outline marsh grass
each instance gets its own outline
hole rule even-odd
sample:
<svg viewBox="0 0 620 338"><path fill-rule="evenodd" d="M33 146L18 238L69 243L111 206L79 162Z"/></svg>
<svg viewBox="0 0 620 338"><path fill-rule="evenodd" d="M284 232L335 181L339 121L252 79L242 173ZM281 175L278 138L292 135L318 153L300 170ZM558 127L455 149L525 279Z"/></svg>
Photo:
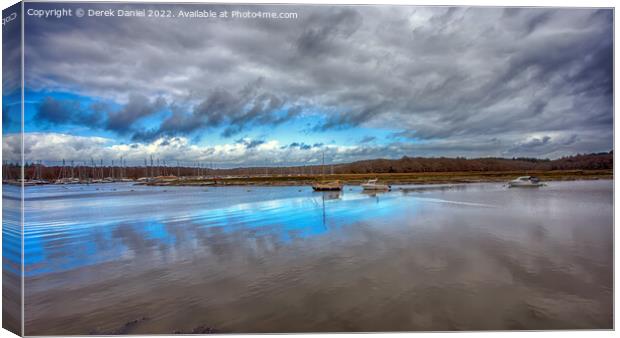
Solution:
<svg viewBox="0 0 620 338"><path fill-rule="evenodd" d="M238 185L287 186L294 185L309 185L316 182L327 182L337 180L348 185L358 185L370 179L376 178L387 184L435 184L491 182L506 182L520 176L537 176L543 181L556 181L602 179L613 179L613 170L567 170L537 171L491 171L477 172L473 171L467 172L427 172L405 173L357 174L309 175L286 175L264 176L232 177L225 177L202 179L184 179L162 182L150 182L145 185L166 186Z"/></svg>

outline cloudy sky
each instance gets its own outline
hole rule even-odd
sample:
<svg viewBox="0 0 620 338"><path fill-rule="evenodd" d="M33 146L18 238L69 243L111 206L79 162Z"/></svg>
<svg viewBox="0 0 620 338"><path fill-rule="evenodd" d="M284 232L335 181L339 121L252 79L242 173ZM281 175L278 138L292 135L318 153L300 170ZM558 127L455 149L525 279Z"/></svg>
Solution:
<svg viewBox="0 0 620 338"><path fill-rule="evenodd" d="M26 135L26 159L47 161L125 158L141 164L148 155L171 161L200 161L236 165L292 164L318 163L324 151L327 162L344 162L372 158L399 158L403 156L525 156L554 158L575 153L609 151L613 146L612 10L594 9L423 7L265 6L166 5L148 8L171 9L175 16L179 10L247 10L297 13L298 19L253 19L45 18L26 17L25 47ZM45 9L60 5L27 3L26 8ZM15 146L15 138L5 137L4 148ZM99 5L106 8L133 9L126 5Z"/></svg>

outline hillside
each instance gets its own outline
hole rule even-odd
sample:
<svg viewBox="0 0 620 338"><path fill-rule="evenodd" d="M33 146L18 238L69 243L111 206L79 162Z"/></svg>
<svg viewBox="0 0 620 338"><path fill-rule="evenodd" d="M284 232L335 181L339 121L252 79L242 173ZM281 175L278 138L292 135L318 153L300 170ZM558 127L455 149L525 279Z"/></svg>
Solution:
<svg viewBox="0 0 620 338"><path fill-rule="evenodd" d="M509 159L501 158L478 158L474 159L456 158L443 158L404 157L396 160L383 159L369 160L334 166L334 173L403 173L426 172L458 172L481 171L511 171L534 170L590 170L613 169L613 152L606 153L586 154L560 158L555 160L522 158Z"/></svg>

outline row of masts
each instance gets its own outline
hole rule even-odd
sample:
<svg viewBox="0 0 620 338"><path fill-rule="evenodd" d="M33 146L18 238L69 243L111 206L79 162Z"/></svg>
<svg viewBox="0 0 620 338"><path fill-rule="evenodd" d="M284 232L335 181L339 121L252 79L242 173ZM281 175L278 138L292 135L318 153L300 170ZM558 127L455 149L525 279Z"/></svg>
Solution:
<svg viewBox="0 0 620 338"><path fill-rule="evenodd" d="M58 175L57 180L91 178L97 180L114 180L118 179L122 180L128 178L127 169L132 169L141 168L134 166L132 167L127 165L127 161L121 157L119 161L111 160L109 165L105 165L102 158L98 162L91 158L90 163L82 162L76 166L74 161L66 162L63 158ZM155 159L151 156L149 159L145 158L143 167L141 167L143 177L149 178L165 176L181 176L181 170L190 167L192 170L191 176L205 176L208 170L213 170L213 167L207 168L202 162L195 162L185 167L181 166L180 161L170 161ZM42 165L40 160L35 166L35 179L42 179Z"/></svg>
<svg viewBox="0 0 620 338"><path fill-rule="evenodd" d="M106 164L103 159L96 160L92 158L88 161L63 160L57 165L44 165L43 161L32 162L24 166L24 176L26 180L41 181L57 181L61 182L68 181L82 182L107 180L112 181L130 179L164 177L168 176L185 177L202 177L220 175L262 176L264 171L264 176L279 176L283 175L294 176L312 176L320 174L325 176L327 166L331 174L334 174L334 165L321 165L319 171L316 165L288 166L277 167L272 166L256 167L216 168L213 162L185 162L155 159L152 156L144 159L144 166L129 166L123 156L118 160L111 160ZM21 176L21 167L8 161L3 161L3 180L17 180Z"/></svg>
<svg viewBox="0 0 620 338"><path fill-rule="evenodd" d="M73 160L68 163L63 158L56 180L71 180L76 179L80 180L91 179L102 180L107 178L112 179L126 179L126 162L122 156L116 164L115 160L111 160L110 166L104 166L103 158L97 162L95 159L91 158L89 163L87 162L83 162L76 165ZM34 180L43 180L43 171L44 167L39 160L35 166Z"/></svg>

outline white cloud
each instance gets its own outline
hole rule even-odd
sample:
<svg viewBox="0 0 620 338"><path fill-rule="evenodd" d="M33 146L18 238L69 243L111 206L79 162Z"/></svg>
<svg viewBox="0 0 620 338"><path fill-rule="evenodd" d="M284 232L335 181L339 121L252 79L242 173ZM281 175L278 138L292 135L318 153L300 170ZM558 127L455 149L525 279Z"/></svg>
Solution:
<svg viewBox="0 0 620 338"><path fill-rule="evenodd" d="M185 165L194 165L198 163L223 167L256 166L313 165L321 164L323 155L326 163L345 163L368 159L387 158L399 158L403 156L413 156L430 157L436 156L499 157L529 157L556 158L577 153L585 153L596 144L610 137L606 134L594 135L585 133L577 134L569 134L561 132L550 133L506 134L503 139L483 137L476 137L464 139L444 139L415 143L404 143L396 140L388 144L363 144L344 146L331 144L327 145L282 144L277 140L254 140L246 138L226 143L211 145L202 145L194 144L186 137L163 138L147 143L122 144L113 139L98 137L88 137L57 133L24 133L25 159L27 163L39 161L49 164L57 164L64 160L68 163L81 164L90 164L92 159L98 164L102 159L107 166L113 159L117 164L122 156L129 165L141 165L152 158L173 165L178 161ZM5 160L18 161L21 141L19 134L11 134L3 136L3 152Z"/></svg>
<svg viewBox="0 0 620 338"><path fill-rule="evenodd" d="M109 164L113 160L117 163L122 156L130 165L142 165L145 159L150 161L151 155L154 160L163 160L175 165L177 160L185 164L201 163L205 165L212 163L219 166L268 165L316 164L321 162L322 152L325 152L326 161L336 161L341 162L355 158L355 153L362 147L354 146L316 146L308 148L290 147L275 140L260 141L254 146L250 146L253 140L248 138L232 142L207 146L192 144L187 137L161 138L149 143L118 144L116 140L107 138L78 136L59 133L24 133L25 159L27 163L39 161L51 164L63 161L88 164L93 160L97 163L104 159L104 164ZM18 157L21 140L18 134L10 134L3 137L3 150L5 154L17 154L13 156L6 156L6 160L15 161Z"/></svg>

